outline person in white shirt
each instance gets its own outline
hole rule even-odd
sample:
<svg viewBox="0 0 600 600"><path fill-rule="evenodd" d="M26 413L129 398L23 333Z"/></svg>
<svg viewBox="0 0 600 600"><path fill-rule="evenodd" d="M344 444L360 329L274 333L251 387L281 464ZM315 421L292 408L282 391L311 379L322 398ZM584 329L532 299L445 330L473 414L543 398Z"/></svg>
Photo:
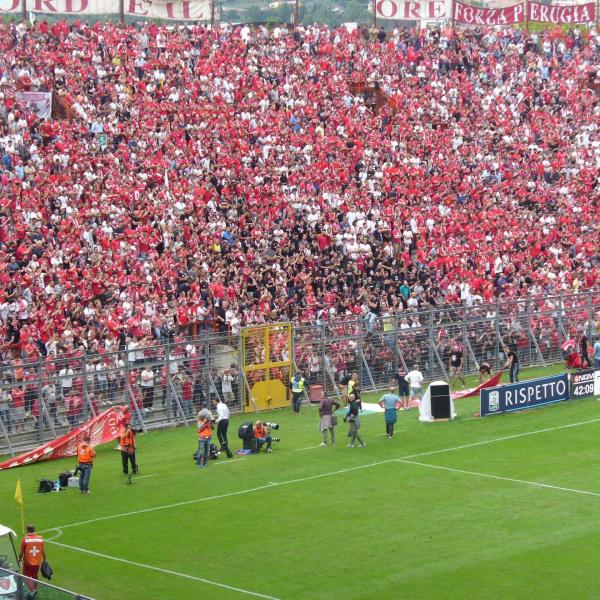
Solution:
<svg viewBox="0 0 600 600"><path fill-rule="evenodd" d="M220 398L218 398L215 403L217 418L216 420L217 424L217 437L221 446L220 450L225 452L229 458L233 457L233 454L229 448L227 434L230 413L227 404Z"/></svg>
<svg viewBox="0 0 600 600"><path fill-rule="evenodd" d="M147 365L141 372L140 377L140 384L143 394L143 407L145 411L153 410L154 392L154 371Z"/></svg>
<svg viewBox="0 0 600 600"><path fill-rule="evenodd" d="M419 370L419 366L417 363L410 372L405 376L405 380L409 383L409 392L410 398L418 397L419 401L420 401L423 395L422 386L424 379L422 374Z"/></svg>
<svg viewBox="0 0 600 600"><path fill-rule="evenodd" d="M71 391L73 387L73 379L74 373L73 369L67 365L59 371L59 380L60 378L62 396L63 400Z"/></svg>
<svg viewBox="0 0 600 600"><path fill-rule="evenodd" d="M222 375L221 384L223 397L226 404L231 404L235 401L232 387L233 377L230 370L225 370Z"/></svg>

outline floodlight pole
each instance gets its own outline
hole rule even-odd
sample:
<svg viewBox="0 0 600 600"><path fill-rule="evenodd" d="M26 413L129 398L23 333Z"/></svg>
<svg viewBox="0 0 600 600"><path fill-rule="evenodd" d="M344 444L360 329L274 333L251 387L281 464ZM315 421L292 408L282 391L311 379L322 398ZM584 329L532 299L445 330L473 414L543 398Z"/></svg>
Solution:
<svg viewBox="0 0 600 600"><path fill-rule="evenodd" d="M126 0L119 0L119 19L121 24L124 24L125 22L124 2Z"/></svg>
<svg viewBox="0 0 600 600"><path fill-rule="evenodd" d="M376 28L377 26L377 0L373 0L372 6L373 8L373 27Z"/></svg>
<svg viewBox="0 0 600 600"><path fill-rule="evenodd" d="M297 27L299 26L299 0L295 0L294 11L294 26Z"/></svg>
<svg viewBox="0 0 600 600"><path fill-rule="evenodd" d="M211 32L215 31L214 30L215 20L215 4L216 0L211 0L210 8L211 10Z"/></svg>

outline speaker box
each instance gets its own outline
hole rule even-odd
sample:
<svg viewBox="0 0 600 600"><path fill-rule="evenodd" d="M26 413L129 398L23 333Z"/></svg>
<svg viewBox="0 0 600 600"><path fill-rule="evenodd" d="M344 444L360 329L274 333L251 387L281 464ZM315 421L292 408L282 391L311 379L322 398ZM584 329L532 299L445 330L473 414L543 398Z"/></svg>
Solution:
<svg viewBox="0 0 600 600"><path fill-rule="evenodd" d="M450 400L450 386L447 384L433 384L430 386L431 408L431 412L434 419L451 419Z"/></svg>

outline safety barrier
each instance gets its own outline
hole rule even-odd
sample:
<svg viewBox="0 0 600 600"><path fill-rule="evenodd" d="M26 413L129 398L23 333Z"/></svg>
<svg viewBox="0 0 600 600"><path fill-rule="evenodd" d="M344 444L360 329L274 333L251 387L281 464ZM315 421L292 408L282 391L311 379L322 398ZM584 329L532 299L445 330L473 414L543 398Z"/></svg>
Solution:
<svg viewBox="0 0 600 600"><path fill-rule="evenodd" d="M171 335L160 344L144 346L133 340L116 353L88 353L81 347L71 352L30 362L20 357L4 356L0 381L0 454L14 453L54 438L109 405L130 404L135 425L145 429L191 424L198 409L213 406L214 400L223 396L233 413L241 410L253 388L242 365L243 337L201 329L196 336L185 338ZM518 355L521 366L542 366L563 360L568 352L566 343L570 340L576 345L584 332L591 343L600 335L600 291L579 294L526 299L468 306L438 306L425 310L404 311L396 314L365 315L360 318L292 325L293 368L302 370L309 385L321 385L327 395L339 394L339 381L345 373L357 372L364 390L378 390L388 385L398 369L409 370L417 363L427 380L447 378L453 342L458 343L463 351L463 372L474 372L484 360L496 370L506 362L505 349L510 348ZM14 396L24 398L24 414L14 408Z"/></svg>

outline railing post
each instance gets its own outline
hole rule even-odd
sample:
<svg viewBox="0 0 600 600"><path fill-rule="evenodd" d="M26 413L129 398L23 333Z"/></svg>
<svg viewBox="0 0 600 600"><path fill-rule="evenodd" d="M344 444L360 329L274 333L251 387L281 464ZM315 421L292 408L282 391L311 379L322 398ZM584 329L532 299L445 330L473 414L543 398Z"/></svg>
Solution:
<svg viewBox="0 0 600 600"><path fill-rule="evenodd" d="M435 350L434 319L434 309L430 307L429 312L428 334L429 344L429 376L431 380L434 380L434 376L435 354Z"/></svg>
<svg viewBox="0 0 600 600"><path fill-rule="evenodd" d="M84 348L83 357L83 414L83 418L84 422L88 420L90 412L88 391L87 370L87 353Z"/></svg>
<svg viewBox="0 0 600 600"><path fill-rule="evenodd" d="M594 311L592 291L587 293L588 315L588 340L595 340L595 330Z"/></svg>
<svg viewBox="0 0 600 600"><path fill-rule="evenodd" d="M495 353L495 361L497 371L500 367L500 349L501 341L502 337L500 331L500 307L499 300L500 299L496 298L495 311L495 330L496 334Z"/></svg>

